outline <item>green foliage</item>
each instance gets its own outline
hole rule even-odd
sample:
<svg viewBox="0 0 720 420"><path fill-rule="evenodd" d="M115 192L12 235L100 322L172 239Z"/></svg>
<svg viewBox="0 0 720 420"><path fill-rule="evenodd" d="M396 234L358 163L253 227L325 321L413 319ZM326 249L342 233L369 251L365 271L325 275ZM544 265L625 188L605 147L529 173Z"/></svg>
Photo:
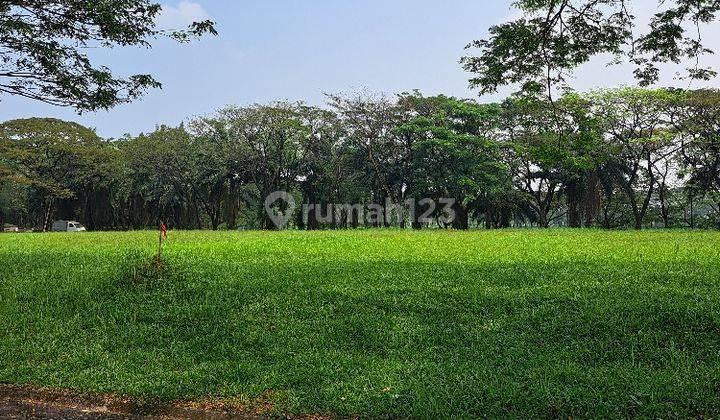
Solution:
<svg viewBox="0 0 720 420"><path fill-rule="evenodd" d="M491 201L509 184L509 169L500 161L500 147L490 137L491 130L496 126L501 110L498 105L480 105L474 102L440 96L427 98L415 93L400 96L399 105L408 116L394 131L410 144L411 173L409 178L413 196L439 199L446 197L455 199L457 203L456 211L458 219L454 227L467 228L467 216L470 211L487 209Z"/></svg>
<svg viewBox="0 0 720 420"><path fill-rule="evenodd" d="M670 120L674 128L684 134L680 140L680 150L682 157L685 174L689 176L689 182L698 192L702 191L716 193L720 193L720 91L710 89L684 92L676 92L675 96L666 104L671 114Z"/></svg>
<svg viewBox="0 0 720 420"><path fill-rule="evenodd" d="M33 118L9 121L0 125L0 148L3 153L3 164L6 168L3 181L31 187L41 198L46 210L46 216L42 227L46 229L56 200L77 197L75 192L89 186L99 177L106 173L103 169L107 160L107 152L100 139L95 132L77 124L54 119Z"/></svg>
<svg viewBox="0 0 720 420"><path fill-rule="evenodd" d="M125 79L115 77L107 67L93 65L84 51L88 48L96 47L135 46L150 48L150 40L161 35L167 35L183 43L205 33L217 34L211 21L194 22L186 30L160 31L155 28L155 19L161 11L161 5L147 0L48 1L42 0L17 0L0 3L0 93L21 96L61 106L71 106L80 111L92 111L110 108L118 104L130 101L138 97L147 89L162 86L150 75L144 74L134 75Z"/></svg>
<svg viewBox="0 0 720 420"><path fill-rule="evenodd" d="M716 23L720 4L714 1L698 0L677 0L673 2L658 1L658 10L640 36L634 36L633 31L637 23L631 7L636 2L628 0L519 0L513 4L524 13L522 18L490 27L488 39L474 41L466 47L480 50L479 56L466 56L461 60L465 69L477 75L469 81L483 93L495 92L500 86L519 84L526 93L538 93L544 89L551 91L551 86L564 84L569 73L595 55L612 54L616 63L626 59L637 67L634 73L641 85L646 86L658 81L660 63L678 63L689 61L697 63L686 71L689 78L708 80L716 75L714 69L697 67L698 57L712 52L703 45L702 26Z"/></svg>
<svg viewBox="0 0 720 420"><path fill-rule="evenodd" d="M718 226L720 207L720 139L718 95L714 90L685 91L673 89L620 88L587 93L568 93L551 101L532 95L515 95L499 104L485 104L443 96L426 97L417 92L400 94L396 99L366 96L330 96L330 107L325 109L294 102L223 108L214 115L191 120L187 127L159 127L152 133L102 143L90 129L49 118L5 122L0 163L1 191L18 191L16 198L0 200L0 215L11 222L40 229L52 218L77 219L93 229L133 229L156 226L161 219L178 228L275 228L264 209L264 198L276 190L289 191L299 204L319 205L305 213L299 205L289 226L307 230L390 226L419 228L434 226L457 228L567 225L573 227L601 225L606 228L658 226L671 227ZM408 203L408 207L402 219L365 223L349 210L327 212L327 203L363 206ZM434 222L423 225L417 218L428 209L421 199L455 199L455 222L449 225L442 220L443 205L430 212ZM285 203L277 202L279 212L287 208Z"/></svg>
<svg viewBox="0 0 720 420"><path fill-rule="evenodd" d="M205 397L254 399L270 390L276 414L330 414L366 417L447 417L533 418L716 417L720 412L717 390L720 373L720 315L718 232L659 232L551 231L419 232L370 230L347 232L172 232L163 254L168 266L149 266L157 241L157 232L0 235L0 382L116 393L148 399L201 399Z"/></svg>
<svg viewBox="0 0 720 420"><path fill-rule="evenodd" d="M122 175L124 199L128 202L138 200L157 209L162 213L171 213L178 209L191 207L194 182L193 148L190 136L183 127L175 128L160 126L155 132L118 144L122 157ZM135 215L129 214L131 226L157 225L158 221L154 218L150 220L132 220Z"/></svg>

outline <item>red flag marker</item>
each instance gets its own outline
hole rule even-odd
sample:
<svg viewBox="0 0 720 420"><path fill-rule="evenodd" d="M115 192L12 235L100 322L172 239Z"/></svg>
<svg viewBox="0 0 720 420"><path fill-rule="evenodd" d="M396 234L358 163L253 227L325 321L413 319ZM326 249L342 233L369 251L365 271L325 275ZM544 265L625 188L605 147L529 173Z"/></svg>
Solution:
<svg viewBox="0 0 720 420"><path fill-rule="evenodd" d="M160 233L164 239L167 239L167 228L165 224L161 220L160 227Z"/></svg>
<svg viewBox="0 0 720 420"><path fill-rule="evenodd" d="M156 259L157 259L159 265L162 255L162 249L163 239L167 239L167 228L164 222L160 221L159 230L159 234L158 251Z"/></svg>

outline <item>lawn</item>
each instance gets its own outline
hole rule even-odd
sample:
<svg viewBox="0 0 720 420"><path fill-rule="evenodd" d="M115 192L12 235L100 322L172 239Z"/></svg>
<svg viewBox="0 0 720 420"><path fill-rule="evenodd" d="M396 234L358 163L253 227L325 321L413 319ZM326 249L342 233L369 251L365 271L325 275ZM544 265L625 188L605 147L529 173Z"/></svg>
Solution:
<svg viewBox="0 0 720 420"><path fill-rule="evenodd" d="M127 395L142 399L266 398L283 414L324 413L368 416L610 417L631 416L685 417L720 416L720 232L617 232L560 230L538 231L421 232L368 230L331 232L171 232L162 268L150 263L158 241L156 232L0 235L0 383L25 384Z"/></svg>

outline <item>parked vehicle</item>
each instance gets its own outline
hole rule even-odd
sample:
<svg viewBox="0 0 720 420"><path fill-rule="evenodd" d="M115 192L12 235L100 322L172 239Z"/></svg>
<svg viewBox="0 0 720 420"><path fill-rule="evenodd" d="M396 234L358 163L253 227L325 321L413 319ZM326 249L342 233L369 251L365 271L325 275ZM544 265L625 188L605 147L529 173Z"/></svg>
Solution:
<svg viewBox="0 0 720 420"><path fill-rule="evenodd" d="M76 221L71 221L59 220L54 222L53 223L51 231L55 232L83 232L87 229L80 223Z"/></svg>
<svg viewBox="0 0 720 420"><path fill-rule="evenodd" d="M3 226L3 232L10 233L15 233L20 232L20 228L18 226L6 224L4 225Z"/></svg>

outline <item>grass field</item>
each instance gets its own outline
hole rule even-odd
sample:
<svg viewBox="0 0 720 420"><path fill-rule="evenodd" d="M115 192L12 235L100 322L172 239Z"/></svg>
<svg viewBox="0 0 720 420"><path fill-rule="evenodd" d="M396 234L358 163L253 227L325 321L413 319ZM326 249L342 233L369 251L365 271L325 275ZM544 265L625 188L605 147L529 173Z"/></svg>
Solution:
<svg viewBox="0 0 720 420"><path fill-rule="evenodd" d="M156 270L150 262L158 240L155 232L0 235L0 382L116 393L145 399L266 398L279 414L322 413L369 416L611 417L628 416L690 417L720 415L720 234L703 232L616 232L552 230L548 231L434 232L383 231L244 233L171 232L163 267Z"/></svg>

